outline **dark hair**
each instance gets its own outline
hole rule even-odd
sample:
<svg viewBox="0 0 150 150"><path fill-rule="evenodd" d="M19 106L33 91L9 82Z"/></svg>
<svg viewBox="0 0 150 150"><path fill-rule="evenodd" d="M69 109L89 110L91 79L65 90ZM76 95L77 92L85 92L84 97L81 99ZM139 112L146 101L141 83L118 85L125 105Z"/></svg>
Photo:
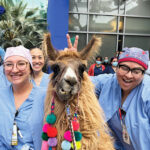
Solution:
<svg viewBox="0 0 150 150"><path fill-rule="evenodd" d="M110 62L110 66L111 64L113 60L113 59L117 59L118 61L118 58L116 57L111 57Z"/></svg>
<svg viewBox="0 0 150 150"><path fill-rule="evenodd" d="M96 56L96 61L99 57L102 62L102 56Z"/></svg>

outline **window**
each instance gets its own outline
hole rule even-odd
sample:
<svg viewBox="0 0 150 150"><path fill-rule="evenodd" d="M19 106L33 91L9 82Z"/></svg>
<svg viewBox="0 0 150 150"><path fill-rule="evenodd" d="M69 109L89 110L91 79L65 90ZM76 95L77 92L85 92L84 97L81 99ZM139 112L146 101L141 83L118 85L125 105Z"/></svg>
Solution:
<svg viewBox="0 0 150 150"><path fill-rule="evenodd" d="M123 47L131 47L136 46L145 50L150 50L150 30L149 26L150 22L150 0L71 0L69 8L69 34L73 37L78 34L79 36L79 41L78 50L82 49L88 42L91 38L95 34L101 37L103 44L101 48L101 53L100 53L103 57L107 56L110 58L115 55L116 50L122 50Z"/></svg>

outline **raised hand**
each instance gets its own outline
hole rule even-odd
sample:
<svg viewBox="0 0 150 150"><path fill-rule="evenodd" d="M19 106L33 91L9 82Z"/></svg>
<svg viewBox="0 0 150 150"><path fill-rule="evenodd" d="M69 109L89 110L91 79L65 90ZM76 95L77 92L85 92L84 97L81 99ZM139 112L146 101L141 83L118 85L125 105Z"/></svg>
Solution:
<svg viewBox="0 0 150 150"><path fill-rule="evenodd" d="M71 40L69 34L66 35L67 38L68 48L63 49L66 51L66 50L73 51L77 51L78 41L79 37L80 36L76 35L74 44L72 46Z"/></svg>

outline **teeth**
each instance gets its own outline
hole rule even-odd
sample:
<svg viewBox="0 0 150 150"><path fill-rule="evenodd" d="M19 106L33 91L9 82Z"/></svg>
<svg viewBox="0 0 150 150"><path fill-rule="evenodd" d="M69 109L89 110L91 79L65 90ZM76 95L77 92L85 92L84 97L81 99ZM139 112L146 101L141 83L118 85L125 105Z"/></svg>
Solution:
<svg viewBox="0 0 150 150"><path fill-rule="evenodd" d="M33 65L36 66L40 66L38 65Z"/></svg>
<svg viewBox="0 0 150 150"><path fill-rule="evenodd" d="M123 80L128 83L132 82L132 80Z"/></svg>

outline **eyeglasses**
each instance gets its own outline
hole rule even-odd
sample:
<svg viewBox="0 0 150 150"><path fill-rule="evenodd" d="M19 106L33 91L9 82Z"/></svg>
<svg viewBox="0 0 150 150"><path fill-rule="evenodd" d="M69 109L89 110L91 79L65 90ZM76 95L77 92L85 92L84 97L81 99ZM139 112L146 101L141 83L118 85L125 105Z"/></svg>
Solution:
<svg viewBox="0 0 150 150"><path fill-rule="evenodd" d="M27 67L28 62L24 61L18 61L16 64L16 68L21 71L24 71ZM9 62L4 62L4 69L7 71L11 71L13 68L15 64L11 62L7 61Z"/></svg>
<svg viewBox="0 0 150 150"><path fill-rule="evenodd" d="M145 70L143 70L139 68L134 68L132 69L125 65L123 65L119 64L119 68L122 73L126 74L131 71L132 75L137 76L135 75L140 75L145 73Z"/></svg>

